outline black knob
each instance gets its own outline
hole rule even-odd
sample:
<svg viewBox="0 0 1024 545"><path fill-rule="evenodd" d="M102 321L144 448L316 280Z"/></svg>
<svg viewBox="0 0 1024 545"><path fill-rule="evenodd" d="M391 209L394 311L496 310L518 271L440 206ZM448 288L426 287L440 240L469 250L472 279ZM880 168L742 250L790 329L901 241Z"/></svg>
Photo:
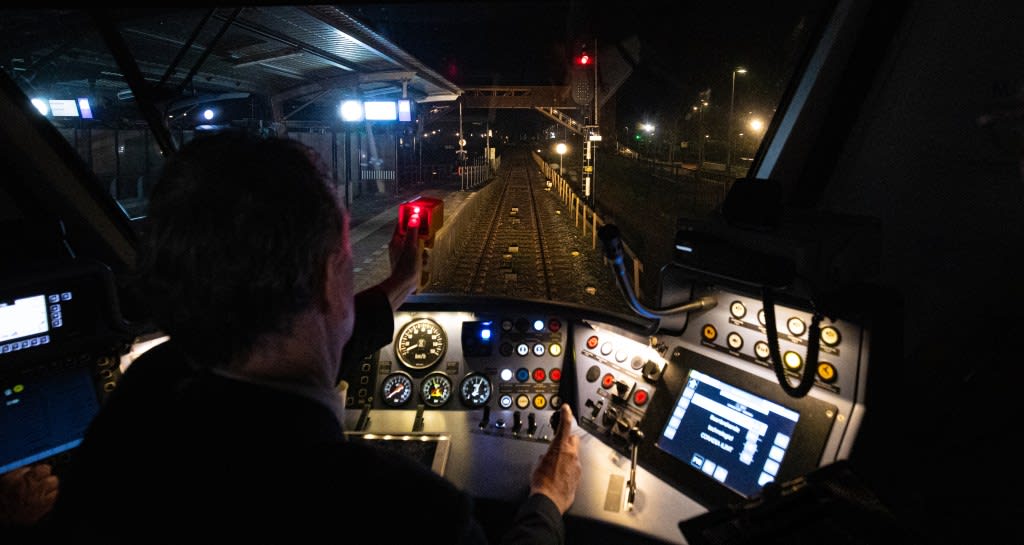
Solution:
<svg viewBox="0 0 1024 545"><path fill-rule="evenodd" d="M663 370L661 366L648 360L643 366L642 374L645 379L650 382L657 382L661 378Z"/></svg>
<svg viewBox="0 0 1024 545"><path fill-rule="evenodd" d="M530 437L536 432L537 426L535 417L534 413L530 412L532 413L528 413L528 425L527 433Z"/></svg>
<svg viewBox="0 0 1024 545"><path fill-rule="evenodd" d="M490 413L490 409L489 405L484 405L482 418L479 424L479 428L482 429L486 428L489 423Z"/></svg>
<svg viewBox="0 0 1024 545"><path fill-rule="evenodd" d="M513 421L512 430L514 433L518 433L522 426L521 415L519 411L515 411L513 414Z"/></svg>
<svg viewBox="0 0 1024 545"><path fill-rule="evenodd" d="M561 421L561 410L555 410L552 414L549 421L553 432L557 434Z"/></svg>

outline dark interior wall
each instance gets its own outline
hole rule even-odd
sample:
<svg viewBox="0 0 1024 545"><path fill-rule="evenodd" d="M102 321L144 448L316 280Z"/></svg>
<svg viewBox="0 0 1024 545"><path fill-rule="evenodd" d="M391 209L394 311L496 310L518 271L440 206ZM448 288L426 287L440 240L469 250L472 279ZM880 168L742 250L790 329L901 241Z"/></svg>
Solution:
<svg viewBox="0 0 1024 545"><path fill-rule="evenodd" d="M906 300L905 346L909 355L934 339L938 331L950 343L949 334L968 326L964 320L1016 316L1024 291L1014 266L1024 252L1024 181L1021 176L1022 152L1020 134L1024 129L1024 28L1024 4L1017 2L966 3L921 1L914 4L891 64L881 75L881 82L867 102L864 115L823 198L826 208L880 218L883 227L882 282L899 288ZM989 127L980 120L1010 106L1017 108L1017 118Z"/></svg>
<svg viewBox="0 0 1024 545"><path fill-rule="evenodd" d="M1020 518L1024 510L1014 498L1022 483L1019 459L1010 447L1019 428L1014 400L1020 396L1020 343L1024 297L1024 276L1020 272L1024 247L1024 180L1022 176L1024 117L1024 2L970 2L920 0L912 4L886 68L882 70L821 202L827 210L878 217L882 226L881 274L877 281L902 295L902 355L875 364L895 367L885 402L867 406L868 424L857 448L884 497L933 543L976 542L983 536L999 536L999 542L1021 542Z"/></svg>

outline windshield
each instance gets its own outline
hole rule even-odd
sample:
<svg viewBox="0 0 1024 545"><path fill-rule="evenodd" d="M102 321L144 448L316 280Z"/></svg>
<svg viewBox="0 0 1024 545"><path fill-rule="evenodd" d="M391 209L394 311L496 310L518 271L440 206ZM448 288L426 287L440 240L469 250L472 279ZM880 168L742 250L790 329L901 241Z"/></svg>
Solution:
<svg viewBox="0 0 1024 545"><path fill-rule="evenodd" d="M628 281L640 300L655 306L658 271L671 260L678 221L704 218L719 205L733 181L750 174L788 96L794 76L819 34L832 5L807 0L778 3L571 3L509 2L377 4L121 10L98 17L70 9L5 10L0 20L0 65L95 175L95 180L140 230L144 229L148 199L165 157L199 133L232 128L302 140L319 152L337 193L350 209L357 287L371 286L387 275L386 242L403 202L439 203L426 245L434 256L420 292L546 299L629 313L595 231L610 223L621 230Z"/></svg>

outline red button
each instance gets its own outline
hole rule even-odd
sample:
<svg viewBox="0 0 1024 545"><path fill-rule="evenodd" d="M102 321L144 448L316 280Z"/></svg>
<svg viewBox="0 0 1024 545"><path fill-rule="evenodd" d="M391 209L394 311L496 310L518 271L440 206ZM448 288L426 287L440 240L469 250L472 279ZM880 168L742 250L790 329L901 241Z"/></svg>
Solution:
<svg viewBox="0 0 1024 545"><path fill-rule="evenodd" d="M553 332L557 332L560 330L561 324L559 320L557 319L551 319L549 322L549 329Z"/></svg>
<svg viewBox="0 0 1024 545"><path fill-rule="evenodd" d="M592 349L596 348L599 342L599 340L597 336L591 336L587 339L586 344L586 346L591 349Z"/></svg>
<svg viewBox="0 0 1024 545"><path fill-rule="evenodd" d="M554 382L559 382L561 377L561 370L557 368L553 369L549 372L549 378Z"/></svg>
<svg viewBox="0 0 1024 545"><path fill-rule="evenodd" d="M615 381L613 375L609 373L605 375L602 379L602 388L608 389L612 387Z"/></svg>
<svg viewBox="0 0 1024 545"><path fill-rule="evenodd" d="M647 391L638 389L634 394L634 401L636 405L641 406L647 402L649 398Z"/></svg>
<svg viewBox="0 0 1024 545"><path fill-rule="evenodd" d="M542 382L545 378L546 374L545 370L541 368L538 368L533 371L533 379L538 382Z"/></svg>

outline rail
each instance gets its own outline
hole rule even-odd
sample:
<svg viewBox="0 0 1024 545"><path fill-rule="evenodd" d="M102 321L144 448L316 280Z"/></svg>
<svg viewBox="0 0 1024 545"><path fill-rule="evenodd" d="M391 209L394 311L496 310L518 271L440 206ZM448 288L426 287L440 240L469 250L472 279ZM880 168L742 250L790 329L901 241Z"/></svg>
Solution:
<svg viewBox="0 0 1024 545"><path fill-rule="evenodd" d="M585 199L579 195L573 187L562 177L558 171L545 162L541 156L535 153L531 153L534 160L538 165L545 176L552 181L552 189L556 191L561 201L573 215L574 227L581 228L583 236L587 236L589 227L592 249L597 250L598 241L597 236L598 229L605 224L597 212L587 204ZM632 265L632 278L634 293L641 298L641 287L640 276L644 270L644 264L624 240L623 248Z"/></svg>

